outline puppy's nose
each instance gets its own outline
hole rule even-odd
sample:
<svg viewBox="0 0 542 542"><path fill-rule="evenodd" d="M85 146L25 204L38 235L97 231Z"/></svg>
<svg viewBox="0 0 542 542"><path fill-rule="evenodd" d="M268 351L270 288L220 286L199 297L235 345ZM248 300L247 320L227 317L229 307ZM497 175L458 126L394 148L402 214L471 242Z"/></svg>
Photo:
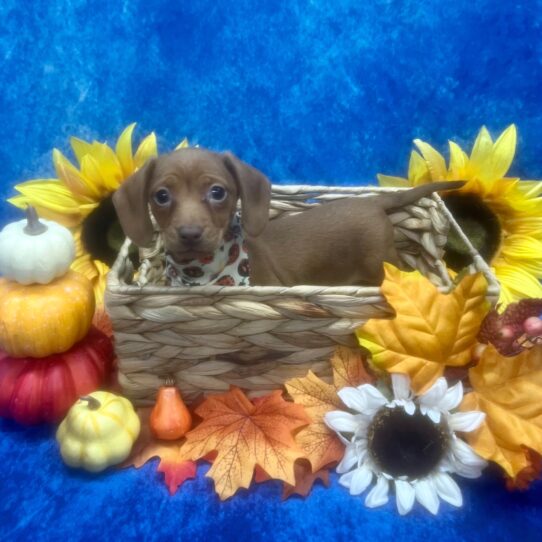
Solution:
<svg viewBox="0 0 542 542"><path fill-rule="evenodd" d="M193 225L189 225L187 226L183 226L179 228L179 234L182 240L187 243L193 244L198 242L202 239L203 229L201 226Z"/></svg>

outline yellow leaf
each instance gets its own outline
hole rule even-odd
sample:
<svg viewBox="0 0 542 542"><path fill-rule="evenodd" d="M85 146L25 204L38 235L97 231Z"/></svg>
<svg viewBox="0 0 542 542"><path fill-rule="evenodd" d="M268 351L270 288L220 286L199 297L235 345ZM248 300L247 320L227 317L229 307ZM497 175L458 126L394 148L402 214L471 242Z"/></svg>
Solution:
<svg viewBox="0 0 542 542"><path fill-rule="evenodd" d="M542 346L537 346L514 357L502 357L493 346L487 346L477 366L469 370L469 379L474 391L466 395L461 405L462 411L477 410L485 412L486 417L482 426L474 432L465 435L469 443L478 454L487 459L498 463L510 477L514 477L529 465L524 446L542 454L542 365Z"/></svg>
<svg viewBox="0 0 542 542"><path fill-rule="evenodd" d="M433 284L418 272L403 272L389 264L385 264L385 279L382 285L382 293L398 315L393 320L371 319L356 332L360 343L371 352L373 365L387 371L409 374L414 392L419 394L424 392L441 376L446 366L463 366L471 360L471 350L475 343L480 324L489 309L489 305L485 298L487 286L485 278L480 274L465 276L450 294L441 294Z"/></svg>
<svg viewBox="0 0 542 542"><path fill-rule="evenodd" d="M329 411L345 408L337 394L338 390L348 386L356 387L363 383L374 380L366 371L363 362L363 358L360 350L355 350L345 347L338 347L331 360L334 377L333 385L324 382L310 371L306 377L290 379L285 385L288 392L296 404L302 405L312 421L310 425L299 432L296 436L296 441L303 450L312 467L312 472L316 472L328 465L340 461L344 453L344 446L337 437L335 433L328 428L323 421L324 415Z"/></svg>
<svg viewBox="0 0 542 542"><path fill-rule="evenodd" d="M136 124L132 123L125 129L119 137L116 146L116 152L125 178L129 176L134 172L134 163L132 151L132 136Z"/></svg>

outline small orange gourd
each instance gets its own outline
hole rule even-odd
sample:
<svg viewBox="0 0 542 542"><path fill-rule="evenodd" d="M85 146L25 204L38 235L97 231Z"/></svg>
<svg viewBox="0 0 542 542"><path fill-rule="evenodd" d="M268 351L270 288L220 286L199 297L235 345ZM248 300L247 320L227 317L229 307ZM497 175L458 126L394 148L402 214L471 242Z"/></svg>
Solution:
<svg viewBox="0 0 542 542"><path fill-rule="evenodd" d="M149 421L151 430L155 437L162 440L176 440L182 438L190 429L192 425L192 417L182 398L179 390L174 384L173 379L167 379L165 385L160 387L158 391L156 402L151 412Z"/></svg>

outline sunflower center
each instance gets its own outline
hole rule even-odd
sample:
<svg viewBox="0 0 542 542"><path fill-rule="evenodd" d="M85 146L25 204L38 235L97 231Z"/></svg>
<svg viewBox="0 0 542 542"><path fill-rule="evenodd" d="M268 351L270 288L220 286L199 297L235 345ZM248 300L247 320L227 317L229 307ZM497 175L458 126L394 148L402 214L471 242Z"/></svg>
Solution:
<svg viewBox="0 0 542 542"><path fill-rule="evenodd" d="M109 266L113 264L125 238L116 214L112 200L112 196L108 196L102 200L99 204L82 222L81 239L83 245L86 251L91 255L92 259L101 261Z"/></svg>
<svg viewBox="0 0 542 542"><path fill-rule="evenodd" d="M394 477L405 476L410 479L415 479L423 477L431 473L445 455L449 444L448 428L445 422L435 424L418 410L412 415L407 414L402 407L383 408L376 414L368 430L368 449L373 459L383 471Z"/></svg>
<svg viewBox="0 0 542 542"><path fill-rule="evenodd" d="M456 220L463 231L486 262L490 263L497 253L501 244L502 229L498 217L477 194L459 193L443 194L442 197L447 207ZM450 230L446 246L446 252L444 258L448 266L458 272L472 263L472 259L468 252L467 248L454 230Z"/></svg>

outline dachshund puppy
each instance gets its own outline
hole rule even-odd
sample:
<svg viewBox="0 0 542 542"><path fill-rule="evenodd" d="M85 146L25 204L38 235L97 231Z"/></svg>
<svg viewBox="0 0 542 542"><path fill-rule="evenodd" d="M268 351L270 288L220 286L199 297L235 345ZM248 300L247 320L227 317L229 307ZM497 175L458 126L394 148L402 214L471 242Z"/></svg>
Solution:
<svg viewBox="0 0 542 542"><path fill-rule="evenodd" d="M183 274L182 284L204 284L210 276L199 268L209 267L213 284L244 284L224 274L223 265L242 270L241 275L250 273L250 284L291 286L301 284L324 285L378 285L383 281L383 261L401 266L394 244L393 227L387 215L388 211L413 203L437 190L457 188L465 184L461 181L430 183L406 190L359 198L354 197L323 204L301 213L268 221L271 192L271 185L263 173L244 163L230 153L221 154L197 148L188 148L154 158L122 184L112 198L124 233L138 246L149 246L153 233L149 209L163 233L171 279ZM241 201L241 219L238 225L236 213L238 199ZM249 266L239 251L247 250Z"/></svg>

